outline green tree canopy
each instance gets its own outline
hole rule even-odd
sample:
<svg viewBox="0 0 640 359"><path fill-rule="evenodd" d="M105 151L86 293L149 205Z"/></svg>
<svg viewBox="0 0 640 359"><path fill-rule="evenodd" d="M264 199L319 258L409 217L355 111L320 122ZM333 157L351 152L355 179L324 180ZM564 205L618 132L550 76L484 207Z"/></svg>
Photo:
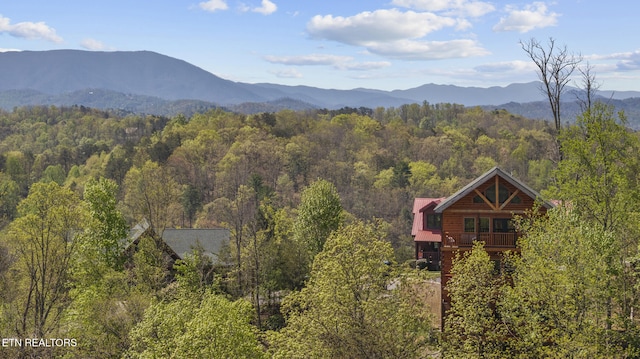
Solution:
<svg viewBox="0 0 640 359"><path fill-rule="evenodd" d="M446 313L443 336L443 356L447 358L467 357L472 358L483 358L498 357L506 348L505 338L508 334L505 327L499 320L495 308L499 300L500 290L502 282L489 255L485 250L482 242L475 242L472 250L456 256L451 270L452 278L448 281L446 289L450 295L451 307Z"/></svg>
<svg viewBox="0 0 640 359"><path fill-rule="evenodd" d="M256 335L256 330L250 323L252 309L250 304L243 300L232 302L219 295L206 293L202 297L184 296L171 301L157 303L148 308L143 319L131 332L131 348L125 357L132 358L260 358L265 357Z"/></svg>
<svg viewBox="0 0 640 359"><path fill-rule="evenodd" d="M312 255L319 253L323 248L325 242L331 233L340 227L344 220L343 208L340 202L340 197L335 186L331 182L324 180L318 180L305 189L301 194L301 202L298 208L298 215L294 225L294 231L301 242L306 243Z"/></svg>
<svg viewBox="0 0 640 359"><path fill-rule="evenodd" d="M84 199L88 205L90 214L95 221L95 226L91 228L86 241L87 246L86 250L91 252L97 256L96 260L113 269L121 270L123 263L122 253L124 249L123 246L123 240L128 236L128 226L124 217L118 208L117 198L118 186L116 182L112 180L104 178L100 178L96 180L92 179L85 186L84 195Z"/></svg>
<svg viewBox="0 0 640 359"><path fill-rule="evenodd" d="M424 308L415 305L404 297L401 282L393 276L390 261L395 257L389 243L382 240L384 233L379 226L357 222L338 229L328 238L323 250L315 258L310 279L305 288L288 296L283 304L287 325L279 332L270 334L272 354L276 358L406 358L419 357L427 351L429 341L432 337L431 322L424 317Z"/></svg>
<svg viewBox="0 0 640 359"><path fill-rule="evenodd" d="M87 206L72 192L54 182L33 183L28 196L18 206L19 217L10 224L7 244L16 260L15 267L15 283L20 294L11 305L15 331L18 337L27 337L33 335L41 338L57 331L60 318L69 301L68 290L71 268L71 262L76 250L74 238L84 230L83 226L90 222Z"/></svg>
<svg viewBox="0 0 640 359"><path fill-rule="evenodd" d="M618 333L607 329L610 319L607 311L612 309L608 302L619 289L613 280L620 272L622 263L612 262L620 248L613 233L591 223L583 221L572 208L560 207L549 212L547 217L541 217L531 222L521 222L524 236L520 241L521 256L515 260L512 276L513 286L505 286L499 306L500 318L508 326L510 337L513 341L514 356L578 358L615 357L625 352L622 342L617 341Z"/></svg>

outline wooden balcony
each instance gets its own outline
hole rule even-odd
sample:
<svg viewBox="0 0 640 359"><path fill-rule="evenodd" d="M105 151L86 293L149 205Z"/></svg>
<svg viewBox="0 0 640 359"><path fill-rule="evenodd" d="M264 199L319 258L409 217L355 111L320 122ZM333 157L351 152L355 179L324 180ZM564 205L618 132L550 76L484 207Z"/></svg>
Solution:
<svg viewBox="0 0 640 359"><path fill-rule="evenodd" d="M498 248L515 248L517 244L517 233L513 232L501 233L456 233L446 232L443 237L443 247L449 248L472 247L475 241L482 241L485 243L485 247Z"/></svg>

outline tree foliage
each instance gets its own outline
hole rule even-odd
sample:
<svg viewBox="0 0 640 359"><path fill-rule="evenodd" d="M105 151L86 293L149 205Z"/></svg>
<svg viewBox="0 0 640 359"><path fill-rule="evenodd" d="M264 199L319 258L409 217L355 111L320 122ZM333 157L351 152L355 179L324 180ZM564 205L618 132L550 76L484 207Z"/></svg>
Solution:
<svg viewBox="0 0 640 359"><path fill-rule="evenodd" d="M610 280L609 285L617 290L609 291L609 300L606 305L608 309L608 325L610 329L616 324L628 329L632 308L638 305L638 297L632 290L634 283L633 273L627 264L637 250L640 230L636 203L639 195L637 174L640 167L637 154L640 147L637 136L625 127L626 121L623 113L619 113L616 117L611 106L596 102L579 117L575 126L571 126L562 131L560 138L565 156L559 164L556 172L557 186L554 196L565 201L582 220L600 228L605 233L612 233L617 240L610 244L614 250L606 261L606 274Z"/></svg>
<svg viewBox="0 0 640 359"><path fill-rule="evenodd" d="M340 202L340 198L334 185L325 180L318 180L312 184L301 193L301 200L298 210L298 214L294 227L297 238L302 242L307 244L308 249L312 256L322 251L325 242L331 233L337 229L343 223L344 217L342 206Z"/></svg>
<svg viewBox="0 0 640 359"><path fill-rule="evenodd" d="M637 137L626 128L626 119L623 113L615 114L612 106L597 102L578 118L576 124L563 130L560 137L565 158L560 162L555 175L558 185L557 192L553 193L555 197L572 203L573 207L584 219L593 221L607 230L620 231L631 223L627 219L629 213L633 211L638 192L637 188L638 180L636 175L640 165L637 155L640 145Z"/></svg>
<svg viewBox="0 0 640 359"><path fill-rule="evenodd" d="M338 229L329 237L323 249L315 258L310 278L305 288L288 296L283 303L287 326L279 332L271 335L271 346L274 358L366 358L370 357L385 358L417 357L424 354L432 335L429 321L424 319L418 309L402 299L401 289L390 289L393 277L390 262L394 256L390 244L381 239L383 235L379 226L358 222Z"/></svg>
<svg viewBox="0 0 640 359"><path fill-rule="evenodd" d="M530 223L522 222L525 235L521 242L521 257L516 259L515 270L512 275L513 285L506 287L500 306L501 318L508 327L514 343L514 350L519 356L536 357L613 357L622 354L624 350L620 343L613 339L617 334L609 329L611 319L608 314L610 299L617 289L613 281L621 269L621 263L612 262L620 248L613 233L583 221L571 208L559 207L549 213L547 218L540 218Z"/></svg>
<svg viewBox="0 0 640 359"><path fill-rule="evenodd" d="M242 300L232 302L219 295L206 292L202 297L194 296L183 296L173 300L154 304L147 309L142 320L131 332L132 347L124 357L131 358L260 358L265 357L257 339L256 330L250 323L252 309L250 304Z"/></svg>
<svg viewBox="0 0 640 359"><path fill-rule="evenodd" d="M501 357L507 348L505 339L508 335L507 329L499 319L499 315L496 308L500 300L501 291L504 281L502 277L498 275L495 264L485 250L482 242L476 242L472 250L456 256L451 271L452 277L447 283L446 290L449 294L451 302L451 309L447 311L443 334L443 356L449 358L484 358Z"/></svg>
<svg viewBox="0 0 640 359"><path fill-rule="evenodd" d="M17 287L18 295L10 304L9 314L12 318L15 335L22 337L33 335L40 338L56 332L63 311L69 303L69 282L71 271L71 262L76 250L74 238L83 231L82 225L88 223L89 219L87 208L74 193L54 182L33 184L26 199L20 202L18 209L19 217L11 223L9 229L8 244L12 254L16 259L13 280Z"/></svg>
<svg viewBox="0 0 640 359"><path fill-rule="evenodd" d="M118 190L118 186L115 181L102 177L96 180L92 179L86 183L84 193L84 200L88 205L91 217L95 220L95 226L89 230L86 236L86 242L85 253L90 252L96 255L92 260L115 270L121 270L124 260L123 255L123 239L127 237L128 233L128 226L124 217L118 208L117 198Z"/></svg>
<svg viewBox="0 0 640 359"><path fill-rule="evenodd" d="M65 242L72 251L61 299L51 310L60 319L50 322L51 332L73 335L83 344L67 355L117 357L127 352L135 356L161 352L134 341L129 333L142 319L145 309L152 304L158 312L181 313L176 301L192 309L182 324L166 321L180 331L166 335L177 357L177 338L186 333L207 333L190 313L199 313L205 294L216 289L233 299L249 297L254 308L233 320L263 324L260 329L286 327L269 339L273 355L359 356L424 357L432 334L425 313L405 280L408 274L395 272L395 266L380 265L381 258L403 261L413 256L410 203L412 198L447 196L495 164L538 190L550 187L552 197L569 203L587 228L606 227L616 241L604 259L607 288L596 301L605 315L602 341L593 344L576 335L576 343L587 343L599 353L611 353L625 342L631 349L635 323L630 317L638 297L637 272L631 264L637 256L637 217L633 205L637 196L637 134L626 130L622 115L610 124L613 112L594 105L576 124L561 133L566 162L557 163L555 129L540 121L529 120L500 109L490 110L424 102L394 108L288 111L251 116L216 110L171 119L130 114L126 116L83 108L32 107L0 112L0 228L5 239L0 247L1 330L12 333L28 297L25 260L16 255L18 226L35 225L38 221L14 210L19 201L43 186L58 186L48 196L62 189L84 208L71 225L74 242ZM223 263L210 267L203 257L186 258L177 268L169 268L159 238L146 237L127 251L128 261L121 266L117 254L126 236L124 223L136 224L146 216L160 237L165 226L204 228L222 226L231 229L231 246L219 255ZM460 321L474 326L495 324L511 330L505 339L518 333L504 318L523 324L518 307L501 302L478 317L486 322ZM379 217L388 225L383 232L364 226L357 236L352 225ZM508 340L497 346L522 357L530 344L519 346ZM494 284L480 266L471 275ZM281 317L280 298L296 290L285 302L286 321ZM162 328L162 319L147 319L154 328ZM56 208L48 212L58 221L63 211ZM493 292L482 292L483 298L496 298ZM520 296L514 285L513 299ZM492 344L496 336L485 339ZM534 324L543 328L548 322Z"/></svg>
<svg viewBox="0 0 640 359"><path fill-rule="evenodd" d="M140 168L136 167L131 168L127 174L124 181L126 190L125 202L130 210L133 216L139 218L147 218L151 226L157 234L161 236L165 228L169 227L177 221L178 205L181 191L179 186L171 174L169 169L151 161L146 161Z"/></svg>

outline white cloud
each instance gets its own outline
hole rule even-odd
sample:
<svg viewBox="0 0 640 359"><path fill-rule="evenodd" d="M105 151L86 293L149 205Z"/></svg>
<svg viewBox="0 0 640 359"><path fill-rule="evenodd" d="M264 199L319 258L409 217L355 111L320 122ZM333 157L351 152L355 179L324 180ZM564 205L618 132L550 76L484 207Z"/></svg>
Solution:
<svg viewBox="0 0 640 359"><path fill-rule="evenodd" d="M261 5L260 7L253 8L251 11L263 14L264 15L269 15L277 11L277 5L274 3L268 0L262 0Z"/></svg>
<svg viewBox="0 0 640 359"><path fill-rule="evenodd" d="M328 15L314 17L307 23L307 33L314 38L334 41L353 46L361 46L369 53L391 58L406 60L432 60L481 56L490 54L475 39L467 38L439 41L435 41L427 38L434 32L449 28L455 31L467 30L472 27L471 21L463 17L442 16L431 12L393 9L364 12L348 17ZM463 8L477 10L465 12L480 15L494 10L490 4L476 1L460 0L394 0L392 4L421 9L456 11L460 14Z"/></svg>
<svg viewBox="0 0 640 359"><path fill-rule="evenodd" d="M89 38L86 38L80 43L81 47L82 47L88 50L96 51L103 50L107 49L105 45L101 42L97 40Z"/></svg>
<svg viewBox="0 0 640 359"><path fill-rule="evenodd" d="M316 65L325 66L331 66L340 70L351 70L358 71L379 69L391 66L391 63L385 61L377 62L356 62L353 57L345 56L322 54L309 54L311 55L291 56L265 56L264 58L267 62L295 66L312 66Z"/></svg>
<svg viewBox="0 0 640 359"><path fill-rule="evenodd" d="M375 70L385 68L391 66L391 63L386 61L380 61L376 62L363 62L345 63L335 67L345 70L358 71L364 71Z"/></svg>
<svg viewBox="0 0 640 359"><path fill-rule="evenodd" d="M0 33L6 33L14 37L29 39L40 39L59 43L63 41L63 39L57 35L55 29L50 27L43 22L21 22L14 24L12 24L10 19L0 15Z"/></svg>
<svg viewBox="0 0 640 359"><path fill-rule="evenodd" d="M463 58L467 57L488 55L490 53L472 40L462 39L461 40L441 41L431 41L399 40L394 42L370 44L367 48L370 52L387 57L409 60L433 60L453 58Z"/></svg>
<svg viewBox="0 0 640 359"><path fill-rule="evenodd" d="M614 54L609 58L614 58L620 60L616 64L616 71L633 71L640 70L640 51L636 50L637 51L631 52Z"/></svg>
<svg viewBox="0 0 640 359"><path fill-rule="evenodd" d="M0 53L7 52L18 52L23 51L18 49L1 48L0 49Z"/></svg>
<svg viewBox="0 0 640 359"><path fill-rule="evenodd" d="M274 63L289 65L305 66L308 65L334 65L354 60L353 58L348 56L344 56L321 54L309 54L311 55L291 56L265 56L264 59L269 62Z"/></svg>
<svg viewBox="0 0 640 359"><path fill-rule="evenodd" d="M499 73L518 72L522 72L526 71L533 72L536 70L535 64L530 61L526 61L514 60L516 61L499 62L480 65L473 68L480 73Z"/></svg>
<svg viewBox="0 0 640 359"><path fill-rule="evenodd" d="M507 6L506 10L509 16L501 18L500 22L492 29L499 32L516 31L522 33L530 31L537 28L543 28L556 25L558 20L559 14L554 12L549 12L546 4L542 2L533 2L532 4L528 4L521 10L511 6Z"/></svg>
<svg viewBox="0 0 640 359"><path fill-rule="evenodd" d="M479 17L491 12L495 11L495 6L488 2L479 1L457 0L394 0L390 3L394 5L423 11L436 12L441 12L447 15Z"/></svg>
<svg viewBox="0 0 640 359"><path fill-rule="evenodd" d="M307 30L312 37L330 40L352 45L366 46L367 44L394 41L410 38L420 38L432 32L443 28L456 26L458 22L453 18L443 17L430 13L420 13L411 11L403 12L396 9L378 10L372 12L365 12L349 17L327 15L323 16L318 15L313 17L307 25Z"/></svg>
<svg viewBox="0 0 640 359"><path fill-rule="evenodd" d="M209 1L199 3L199 7L204 10L210 12L214 12L220 10L227 10L228 6L225 0L207 0Z"/></svg>
<svg viewBox="0 0 640 359"><path fill-rule="evenodd" d="M465 67L432 67L420 70L414 76L427 76L441 79L442 82L464 86L476 86L480 87L495 86L505 86L512 83L537 81L535 64L524 61L513 61L507 62L489 63L471 68Z"/></svg>
<svg viewBox="0 0 640 359"><path fill-rule="evenodd" d="M282 78L302 78L303 76L302 74L295 69L283 69L285 70L275 71L271 71L269 72L273 74L277 77Z"/></svg>

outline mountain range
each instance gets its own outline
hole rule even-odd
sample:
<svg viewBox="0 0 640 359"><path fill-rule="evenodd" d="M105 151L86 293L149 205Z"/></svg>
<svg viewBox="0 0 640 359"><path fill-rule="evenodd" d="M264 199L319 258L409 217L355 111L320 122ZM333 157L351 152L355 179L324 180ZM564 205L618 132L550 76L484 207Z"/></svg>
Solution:
<svg viewBox="0 0 640 359"><path fill-rule="evenodd" d="M346 107L395 107L412 103L455 103L467 106L481 106L485 108L504 108L511 112L533 118L550 119L551 115L546 106L539 82L534 82L487 88L429 84L410 89L387 91L360 88L349 90L325 89L306 86L290 86L266 83L251 84L226 80L182 60L149 51L121 52L106 52L71 50L0 52L0 108L10 110L16 106L35 105L75 105L132 112L166 115L189 114L210 108L219 107L246 113L276 111L287 108L297 110L318 108L335 109ZM640 114L640 92L628 91L622 92L600 91L599 95L634 114ZM567 103L575 102L575 96L567 94Z"/></svg>

